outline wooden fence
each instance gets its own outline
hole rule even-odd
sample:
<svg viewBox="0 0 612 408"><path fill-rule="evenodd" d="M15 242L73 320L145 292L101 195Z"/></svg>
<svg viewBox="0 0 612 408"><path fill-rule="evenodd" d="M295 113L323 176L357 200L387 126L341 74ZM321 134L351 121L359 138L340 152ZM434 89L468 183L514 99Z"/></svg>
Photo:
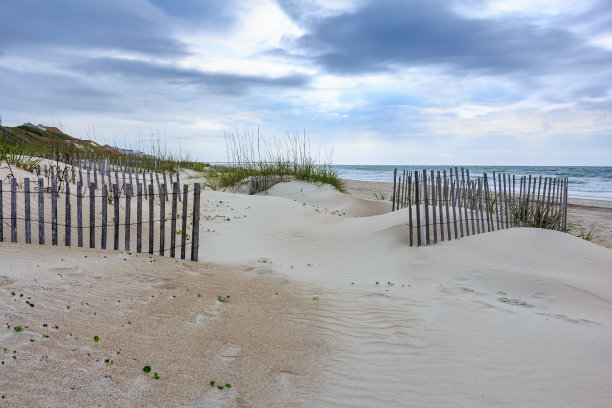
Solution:
<svg viewBox="0 0 612 408"><path fill-rule="evenodd" d="M265 175L261 176L249 176L249 194L252 195L267 190L273 186L283 181L285 181L289 178L285 177L276 175Z"/></svg>
<svg viewBox="0 0 612 408"><path fill-rule="evenodd" d="M145 178L140 182L137 174L123 175L123 184L119 183L118 176L115 172L115 183L111 182L110 173L102 173L99 184L95 177L87 177L89 183L83 184L83 177L71 184L68 174L74 167L66 167L61 171L63 178L57 178L53 173L45 186L45 178L19 180L12 178L9 183L0 181L0 242L4 241L4 226L9 226L10 242L23 242L31 244L33 236L32 226L37 223L39 244L45 244L50 231L51 245L58 245L62 242L67 246L83 247L87 234L90 248L133 250L174 257L180 249L180 259L185 259L188 248L191 253L190 260L198 261L200 205L200 184L183 185L181 195L179 182L170 180L171 191L166 190L165 174L163 184L158 182L156 188L151 176L148 186ZM76 205L76 215L72 209ZM169 220L170 228L165 225ZM51 168L52 173L58 170ZM166 207L167 200L170 211ZM187 234L190 226L191 234ZM135 223L132 214L136 216Z"/></svg>
<svg viewBox="0 0 612 408"><path fill-rule="evenodd" d="M468 169L454 167L441 172L427 171L417 172L403 170L400 174L395 168L392 211L407 209L410 234L410 246L417 246L435 244L439 242L492 231L516 227L531 227L552 229L565 231L567 224L567 205L568 179L530 176L519 177L512 175L493 173L491 178L486 173L481 177L471 179Z"/></svg>

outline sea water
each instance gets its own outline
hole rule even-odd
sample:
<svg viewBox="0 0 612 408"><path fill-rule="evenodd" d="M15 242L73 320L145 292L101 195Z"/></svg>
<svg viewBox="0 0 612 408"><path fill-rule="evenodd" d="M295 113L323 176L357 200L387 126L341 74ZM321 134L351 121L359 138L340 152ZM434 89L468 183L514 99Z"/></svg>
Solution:
<svg viewBox="0 0 612 408"><path fill-rule="evenodd" d="M526 175L565 178L569 179L568 197L594 199L612 201L612 167L546 166L462 166L469 169L471 178L481 176L485 173L490 177L493 173L500 174L509 174L517 176L522 176ZM411 171L420 171L424 169L438 171L449 170L452 166L404 165L332 165L338 171L341 178L354 180L388 182L393 182L393 172L396 167L399 173L404 170Z"/></svg>

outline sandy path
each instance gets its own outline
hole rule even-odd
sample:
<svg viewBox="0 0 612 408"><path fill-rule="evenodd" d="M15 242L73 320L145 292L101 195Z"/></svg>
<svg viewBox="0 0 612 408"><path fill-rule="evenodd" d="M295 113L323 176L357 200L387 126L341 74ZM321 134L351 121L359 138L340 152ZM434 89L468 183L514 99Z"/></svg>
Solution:
<svg viewBox="0 0 612 408"><path fill-rule="evenodd" d="M0 332L0 406L114 406L211 406L288 406L308 399L318 385L317 366L325 356L327 348L315 325L308 323L316 305L309 290L275 276L266 268L230 268L116 251L81 250L9 244L3 243L0 267L0 304L3 328ZM148 364L162 377L158 380L141 370ZM220 384L230 383L233 388L220 390L208 384L213 379ZM218 302L217 295L230 296L227 302ZM14 332L15 325L24 329Z"/></svg>

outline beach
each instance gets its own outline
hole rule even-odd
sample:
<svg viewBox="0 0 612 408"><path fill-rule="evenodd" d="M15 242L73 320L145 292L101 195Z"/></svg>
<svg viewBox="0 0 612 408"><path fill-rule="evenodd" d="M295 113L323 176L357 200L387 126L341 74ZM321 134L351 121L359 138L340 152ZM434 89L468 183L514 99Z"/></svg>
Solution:
<svg viewBox="0 0 612 408"><path fill-rule="evenodd" d="M133 252L0 243L0 303L3 316L0 347L7 349L0 357L0 406L131 406L144 403L151 406L306 407L556 406L605 407L612 405L612 344L612 251L610 247L610 209L605 202L570 202L570 215L602 230L591 242L557 231L516 227L423 247L408 247L405 210L391 212L391 183L347 181L348 194L300 181L280 183L257 195L207 190L202 191L199 263ZM183 175L191 182L200 181L195 173Z"/></svg>

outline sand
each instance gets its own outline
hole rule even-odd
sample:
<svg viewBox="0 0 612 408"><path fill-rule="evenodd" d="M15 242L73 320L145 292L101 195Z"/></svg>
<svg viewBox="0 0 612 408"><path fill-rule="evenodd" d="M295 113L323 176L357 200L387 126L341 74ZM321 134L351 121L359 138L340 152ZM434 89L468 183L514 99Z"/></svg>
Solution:
<svg viewBox="0 0 612 408"><path fill-rule="evenodd" d="M4 329L0 333L0 346L8 349L1 359L0 391L9 407L26 400L29 406L131 406L144 403L151 406L396 407L561 406L606 407L612 404L612 256L610 249L561 232L523 228L498 231L426 247L410 248L407 244L406 211L388 212L391 203L366 196L381 187L376 183L349 183L350 196L326 187L290 181L255 196L208 190L203 192L199 264L134 253L1 243L0 294ZM207 384L212 379L233 384L231 389L218 390ZM162 376L158 381L141 371L146 363ZM231 295L228 302L218 302L217 295ZM19 334L11 328L18 324L25 328Z"/></svg>

